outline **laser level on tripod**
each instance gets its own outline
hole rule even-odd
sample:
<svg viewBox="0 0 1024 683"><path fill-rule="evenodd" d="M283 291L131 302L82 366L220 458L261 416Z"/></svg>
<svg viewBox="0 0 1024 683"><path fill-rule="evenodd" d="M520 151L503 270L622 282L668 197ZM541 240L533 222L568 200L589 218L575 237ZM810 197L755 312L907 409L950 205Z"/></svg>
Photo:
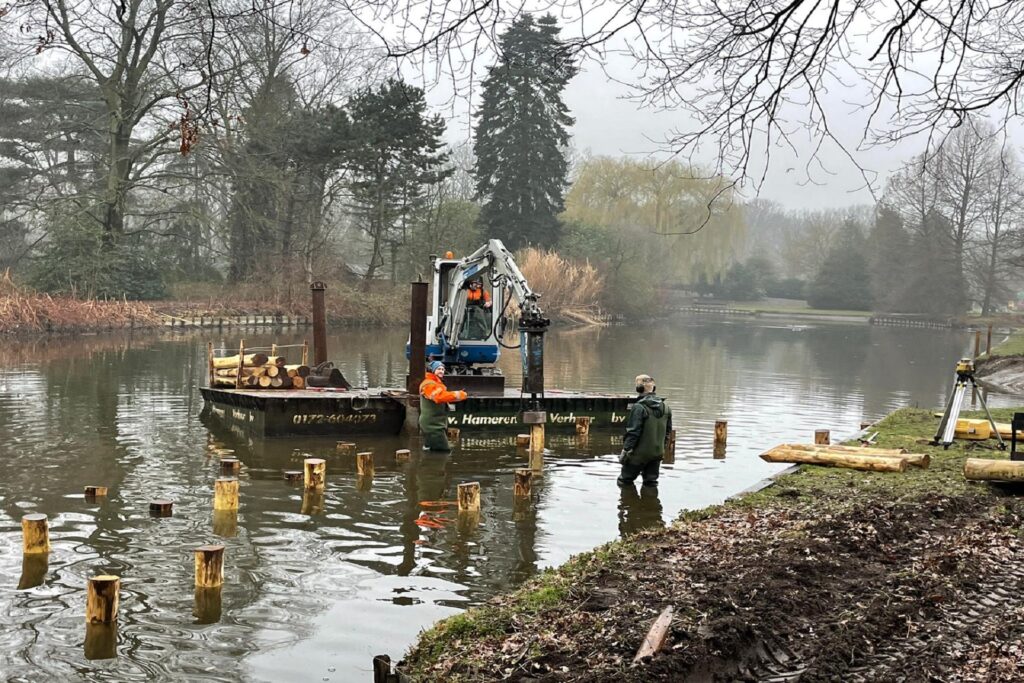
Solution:
<svg viewBox="0 0 1024 683"><path fill-rule="evenodd" d="M947 449L954 441L957 423L967 391L968 386L977 391L974 360L968 358L962 358L956 365L955 383L933 441L931 445L941 445ZM999 442L999 449L1005 449L1005 443L1002 438L987 406L982 391L977 394L991 427Z"/></svg>

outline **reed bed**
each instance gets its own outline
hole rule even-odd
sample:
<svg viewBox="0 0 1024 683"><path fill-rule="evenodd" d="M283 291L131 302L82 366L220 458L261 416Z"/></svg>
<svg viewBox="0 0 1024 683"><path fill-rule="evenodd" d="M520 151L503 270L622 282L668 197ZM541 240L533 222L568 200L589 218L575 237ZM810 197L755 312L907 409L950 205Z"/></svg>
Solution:
<svg viewBox="0 0 1024 683"><path fill-rule="evenodd" d="M605 318L599 306L604 289L604 278L590 262L574 262L560 256L556 253L531 247L521 251L517 259L521 270L534 291L541 293L540 305L548 316L562 321L585 325L603 325Z"/></svg>

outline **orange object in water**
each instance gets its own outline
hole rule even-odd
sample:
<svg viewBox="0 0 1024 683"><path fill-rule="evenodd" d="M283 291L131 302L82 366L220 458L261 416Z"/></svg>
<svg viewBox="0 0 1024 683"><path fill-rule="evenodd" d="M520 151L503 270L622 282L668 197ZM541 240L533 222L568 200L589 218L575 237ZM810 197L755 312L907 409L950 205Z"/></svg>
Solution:
<svg viewBox="0 0 1024 683"><path fill-rule="evenodd" d="M430 508L435 507L439 508L448 507L457 504L457 501L449 501L440 500L436 501L422 501L418 504L422 507Z"/></svg>

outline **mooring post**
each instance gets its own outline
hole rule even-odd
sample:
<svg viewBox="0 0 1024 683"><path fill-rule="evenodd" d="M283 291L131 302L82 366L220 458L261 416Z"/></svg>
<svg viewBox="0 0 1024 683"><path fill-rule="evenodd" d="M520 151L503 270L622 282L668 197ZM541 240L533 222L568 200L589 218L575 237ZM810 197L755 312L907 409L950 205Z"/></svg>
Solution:
<svg viewBox="0 0 1024 683"><path fill-rule="evenodd" d="M425 377L426 351L426 333L428 301L428 285L424 282L411 282L410 329L410 352L408 369L407 392L412 396L418 396L419 387Z"/></svg>
<svg viewBox="0 0 1024 683"><path fill-rule="evenodd" d="M45 514L37 513L32 513L22 516L23 546L23 554L49 553L50 549L48 530L48 521Z"/></svg>
<svg viewBox="0 0 1024 683"><path fill-rule="evenodd" d="M150 502L149 509L151 516L164 517L170 517L173 513L173 501L163 499L159 499Z"/></svg>
<svg viewBox="0 0 1024 683"><path fill-rule="evenodd" d="M514 498L530 498L532 491L532 485L533 471L528 468L517 468L514 473Z"/></svg>
<svg viewBox="0 0 1024 683"><path fill-rule="evenodd" d="M974 350L974 358L977 359L980 354L980 347L981 329L975 331Z"/></svg>
<svg viewBox="0 0 1024 683"><path fill-rule="evenodd" d="M119 590L120 580L118 576L110 575L100 575L88 579L86 609L86 622L91 623L113 623L117 617L119 601Z"/></svg>
<svg viewBox="0 0 1024 683"><path fill-rule="evenodd" d="M987 328L986 345L986 350L985 352L987 356L990 353L992 340L993 325L989 324Z"/></svg>
<svg viewBox="0 0 1024 683"><path fill-rule="evenodd" d="M326 460L315 458L308 458L304 460L304 484L306 489L317 490L323 490L325 486Z"/></svg>
<svg viewBox="0 0 1024 683"><path fill-rule="evenodd" d="M84 495L87 500L94 500L100 497L107 497L108 488L104 486L84 486Z"/></svg>
<svg viewBox="0 0 1024 683"><path fill-rule="evenodd" d="M218 511L224 511L237 510L239 506L239 481L234 478L219 478L215 481L214 502L213 510Z"/></svg>
<svg viewBox="0 0 1024 683"><path fill-rule="evenodd" d="M814 443L817 445L830 445L830 431L826 429L822 429L820 430L816 430L814 436Z"/></svg>
<svg viewBox="0 0 1024 683"><path fill-rule="evenodd" d="M312 298L313 320L313 332L314 364L318 365L327 361L328 357L326 333L326 321L325 298L326 285L322 282L316 281L310 285Z"/></svg>
<svg viewBox="0 0 1024 683"><path fill-rule="evenodd" d="M714 430L714 438L713 457L720 459L726 456L727 443L728 425L726 420L716 420Z"/></svg>
<svg viewBox="0 0 1024 683"><path fill-rule="evenodd" d="M459 512L466 512L479 511L481 506L480 501L480 486L479 482L466 482L458 485L458 506Z"/></svg>
<svg viewBox="0 0 1024 683"><path fill-rule="evenodd" d="M362 452L357 454L356 467L357 465L357 475L360 477L368 477L372 478L374 475L374 464L372 452Z"/></svg>
<svg viewBox="0 0 1024 683"><path fill-rule="evenodd" d="M207 588L220 587L223 583L223 565L225 545L204 545L194 550L195 580L195 586Z"/></svg>

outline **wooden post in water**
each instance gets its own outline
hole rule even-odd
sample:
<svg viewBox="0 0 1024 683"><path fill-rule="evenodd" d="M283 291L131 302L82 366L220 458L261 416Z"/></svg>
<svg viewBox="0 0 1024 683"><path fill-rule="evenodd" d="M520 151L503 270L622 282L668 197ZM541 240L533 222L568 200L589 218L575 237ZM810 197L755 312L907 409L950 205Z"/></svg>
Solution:
<svg viewBox="0 0 1024 683"><path fill-rule="evenodd" d="M974 358L977 359L980 354L980 347L981 329L975 331L974 350Z"/></svg>
<svg viewBox="0 0 1024 683"><path fill-rule="evenodd" d="M530 434L518 434L516 438L516 443L517 447L528 447L530 443Z"/></svg>
<svg viewBox="0 0 1024 683"><path fill-rule="evenodd" d="M104 486L84 486L84 495L87 500L94 500L100 497L107 497L108 488Z"/></svg>
<svg viewBox="0 0 1024 683"><path fill-rule="evenodd" d="M303 498L300 510L301 514L312 516L323 513L324 503L324 496L323 489L306 489L303 494Z"/></svg>
<svg viewBox="0 0 1024 683"><path fill-rule="evenodd" d="M210 588L220 587L223 583L223 575L224 545L204 545L194 550L195 562L195 587Z"/></svg>
<svg viewBox="0 0 1024 683"><path fill-rule="evenodd" d="M194 593L194 603L193 614L196 618L198 624L211 624L220 622L222 611L222 593L221 588L208 588L196 586Z"/></svg>
<svg viewBox="0 0 1024 683"><path fill-rule="evenodd" d="M357 475L360 477L368 477L372 478L374 475L374 464L372 452L362 452L357 454L356 467L357 465Z"/></svg>
<svg viewBox="0 0 1024 683"><path fill-rule="evenodd" d="M667 430L665 437L665 442L664 453L662 461L667 464L671 464L675 462L675 450L676 430Z"/></svg>
<svg viewBox="0 0 1024 683"><path fill-rule="evenodd" d="M448 427L446 430L447 437L450 442L458 442L460 435L460 429L453 427Z"/></svg>
<svg viewBox="0 0 1024 683"><path fill-rule="evenodd" d="M237 510L239 506L239 481L234 478L219 478L215 481L214 504L213 509L216 511L226 511Z"/></svg>
<svg viewBox="0 0 1024 683"><path fill-rule="evenodd" d="M480 486L479 482L468 482L458 485L458 508L459 512L471 512L480 510Z"/></svg>
<svg viewBox="0 0 1024 683"><path fill-rule="evenodd" d="M986 348L985 352L987 356L990 353L992 340L993 325L989 324L987 328L986 344Z"/></svg>
<svg viewBox="0 0 1024 683"><path fill-rule="evenodd" d="M725 458L726 453L728 428L726 420L716 420L714 428L714 438L713 457L717 459Z"/></svg>
<svg viewBox="0 0 1024 683"><path fill-rule="evenodd" d="M305 488L309 490L322 490L325 488L326 460L315 458L308 458L304 460L304 480Z"/></svg>
<svg viewBox="0 0 1024 683"><path fill-rule="evenodd" d="M343 441L337 441L336 444L336 451L341 454L346 455L355 453L356 445L355 443Z"/></svg>
<svg viewBox="0 0 1024 683"><path fill-rule="evenodd" d="M816 430L814 434L814 443L817 445L830 445L830 430L820 429L822 430Z"/></svg>
<svg viewBox="0 0 1024 683"><path fill-rule="evenodd" d="M22 516L23 546L24 554L50 553L50 548L48 530L48 521L46 515L39 513L32 513Z"/></svg>
<svg viewBox="0 0 1024 683"><path fill-rule="evenodd" d="M545 437L545 425L543 423L531 425L529 449L529 459L530 467L534 472L539 474L543 468L543 456Z"/></svg>
<svg viewBox="0 0 1024 683"><path fill-rule="evenodd" d="M589 435L592 418L587 416L576 417L576 422L575 424L577 436L585 437Z"/></svg>
<svg viewBox="0 0 1024 683"><path fill-rule="evenodd" d="M163 499L159 499L150 502L149 509L151 516L166 517L172 516L173 512L173 501Z"/></svg>
<svg viewBox="0 0 1024 683"><path fill-rule="evenodd" d="M244 373L243 369L244 367L244 339L240 341L238 360L237 371L235 379L235 388L241 390Z"/></svg>
<svg viewBox="0 0 1024 683"><path fill-rule="evenodd" d="M120 580L118 576L108 575L99 575L89 579L87 588L86 617L87 623L113 623L117 617L119 602L119 590Z"/></svg>
<svg viewBox="0 0 1024 683"><path fill-rule="evenodd" d="M237 458L222 458L220 461L221 469L224 474L232 474L236 473L240 470L241 464Z"/></svg>
<svg viewBox="0 0 1024 683"><path fill-rule="evenodd" d="M405 462L410 460L411 455L411 451L408 449L400 449L396 451L395 456L396 462Z"/></svg>
<svg viewBox="0 0 1024 683"><path fill-rule="evenodd" d="M529 498L532 493L532 485L533 471L528 468L517 468L514 473L514 498Z"/></svg>
<svg viewBox="0 0 1024 683"><path fill-rule="evenodd" d="M295 483L303 479L303 471L297 470L286 470L284 473L284 478L287 482L291 483Z"/></svg>

